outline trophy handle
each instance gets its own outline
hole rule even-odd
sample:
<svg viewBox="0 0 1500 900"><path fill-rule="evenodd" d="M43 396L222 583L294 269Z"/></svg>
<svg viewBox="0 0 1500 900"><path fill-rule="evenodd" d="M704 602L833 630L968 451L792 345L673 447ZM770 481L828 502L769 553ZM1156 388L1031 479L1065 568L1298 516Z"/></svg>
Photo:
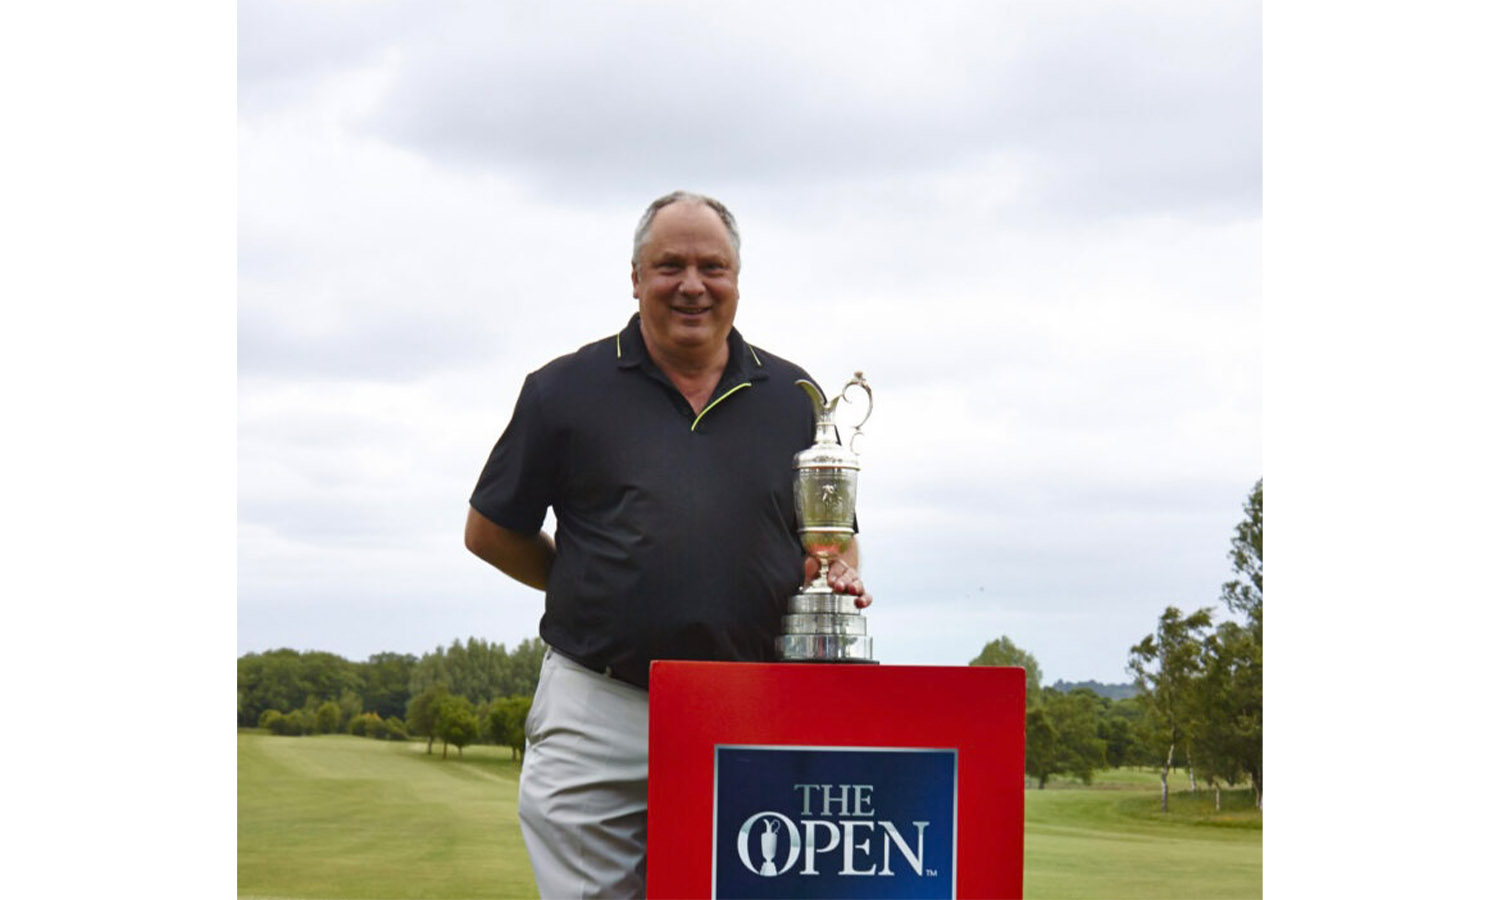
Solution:
<svg viewBox="0 0 1500 900"><path fill-rule="evenodd" d="M806 379L799 379L794 383L803 389L812 400L817 417L821 420L830 412L831 408L821 388L815 383ZM838 403L836 397L834 404Z"/></svg>
<svg viewBox="0 0 1500 900"><path fill-rule="evenodd" d="M856 371L853 378L845 385L839 396L846 401L850 401L848 391L854 387L860 387L867 395L867 407L865 415L855 426L849 442L849 448L851 452L857 452L854 445L857 439L862 436L862 427L868 420L873 410L873 393L862 372Z"/></svg>

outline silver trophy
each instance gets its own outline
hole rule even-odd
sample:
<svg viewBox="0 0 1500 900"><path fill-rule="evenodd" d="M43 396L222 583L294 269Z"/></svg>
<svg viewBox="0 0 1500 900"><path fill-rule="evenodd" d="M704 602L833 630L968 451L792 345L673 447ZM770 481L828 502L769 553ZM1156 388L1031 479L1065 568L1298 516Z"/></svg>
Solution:
<svg viewBox="0 0 1500 900"><path fill-rule="evenodd" d="M854 538L855 506L859 462L853 446L873 408L873 394L862 373L858 372L831 401L815 383L804 379L797 382L811 397L817 417L815 444L795 456L794 499L801 543L806 552L820 562L819 574L805 589L789 598L787 612L782 619L782 634L776 640L777 657L784 661L873 663L872 640L852 595L836 593L826 582L830 564L847 550ZM838 443L833 415L841 399L848 401L848 391L856 386L864 390L869 404L863 419L855 426L848 449Z"/></svg>
<svg viewBox="0 0 1500 900"><path fill-rule="evenodd" d="M768 816L764 820L765 828L760 837L760 847L763 858L763 862L759 874L763 876L774 876L778 874L775 862L777 839L781 825L779 821L773 819Z"/></svg>

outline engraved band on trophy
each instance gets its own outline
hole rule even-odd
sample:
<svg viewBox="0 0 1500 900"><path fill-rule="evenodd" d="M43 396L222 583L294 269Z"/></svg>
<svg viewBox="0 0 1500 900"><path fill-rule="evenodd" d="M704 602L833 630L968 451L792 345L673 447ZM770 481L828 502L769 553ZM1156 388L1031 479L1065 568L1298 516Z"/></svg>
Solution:
<svg viewBox="0 0 1500 900"><path fill-rule="evenodd" d="M866 621L854 603L854 596L834 592L827 582L828 568L850 545L854 537L855 507L859 462L853 446L873 408L873 394L861 371L856 372L840 394L829 400L817 385L805 379L797 382L811 398L817 417L815 444L795 456L794 500L800 539L805 551L820 562L819 575L806 587L788 600L787 614L782 617L782 633L776 640L777 657L784 661L873 663L872 640L866 630ZM865 392L869 406L851 436L849 449L839 445L833 417L840 400L849 401L848 391L856 386Z"/></svg>

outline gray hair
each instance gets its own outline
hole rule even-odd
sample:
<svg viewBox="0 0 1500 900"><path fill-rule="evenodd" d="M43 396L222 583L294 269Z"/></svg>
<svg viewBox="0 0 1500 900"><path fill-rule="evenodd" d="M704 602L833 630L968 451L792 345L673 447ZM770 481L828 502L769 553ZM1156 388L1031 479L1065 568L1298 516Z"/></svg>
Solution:
<svg viewBox="0 0 1500 900"><path fill-rule="evenodd" d="M740 236L735 218L723 203L711 197L683 190L677 190L654 201L647 208L635 230L632 257L632 266L638 268L641 250L648 238L651 227L658 212L667 206L680 202L695 203L709 207L718 215L726 227L737 267L740 259Z"/></svg>

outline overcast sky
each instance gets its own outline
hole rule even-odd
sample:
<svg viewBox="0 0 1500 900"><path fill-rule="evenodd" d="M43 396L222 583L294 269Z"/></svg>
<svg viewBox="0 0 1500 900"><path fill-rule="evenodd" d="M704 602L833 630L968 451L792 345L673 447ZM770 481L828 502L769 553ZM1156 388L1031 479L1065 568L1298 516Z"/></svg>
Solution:
<svg viewBox="0 0 1500 900"><path fill-rule="evenodd" d="M1125 657L1167 605L1216 608L1243 499L1261 475L1261 40L1259 3L875 3L319 3L240 0L238 19L238 653L290 647L362 659L381 650L419 654L468 635L511 644L535 636L544 598L470 557L460 541L469 492L528 371L621 327L634 309L627 272L632 228L647 202L678 187L714 194L738 215L744 239L738 326L751 342L798 362L829 388L864 370L876 396L862 449L861 538L875 653L886 664L963 664L1002 634L1037 656L1046 679L1126 681Z"/></svg>
<svg viewBox="0 0 1500 900"><path fill-rule="evenodd" d="M355 659L380 650L422 651L468 634L512 643L534 633L542 600L467 557L459 542L467 495L527 370L622 325L632 305L626 285L629 232L648 199L679 186L720 194L745 224L744 332L834 385L862 367L877 389L861 492L877 651L886 662L963 663L1002 633L1038 655L1047 678L1124 680L1123 658L1167 603L1215 605L1241 500L1263 468L1271 487L1268 760L1331 747L1351 783L1389 781L1390 759L1422 758L1424 729L1398 727L1401 710L1453 725L1458 743L1485 745L1489 724L1466 693L1432 691L1432 683L1493 680L1494 548L1500 545L1500 431L1495 425L1500 130L1493 128L1495 9L1468 2L1401 5L1282 2L1266 9L1265 330L1261 322L1258 10L1229 4L922 4L773 7L704 18L670 6L505 5L499 21L467 19L451 5L243 4L228 4L170 2L6 5L0 33L0 88L10 139L0 177L0 391L9 440L0 443L0 595L9 601L0 674L13 685L12 721L55 722L58 697L99 697L101 684L147 684L150 710L221 706L233 675L226 649L325 648ZM149 739L114 743L103 768L94 741L6 745L28 773L6 797L34 825L19 837L10 883L115 887L123 875L185 897L234 878L233 745L169 754ZM1488 846L1467 791L1348 792L1338 830L1324 828L1327 766L1276 765L1278 824L1266 834L1266 895L1293 894L1333 872L1344 892L1471 893ZM141 705L90 704L95 733L138 733ZM1327 698L1307 689L1342 671L1370 674L1380 686ZM164 833L189 852L169 867L154 865ZM202 790L161 792L187 775ZM76 866L81 841L98 864Z"/></svg>

